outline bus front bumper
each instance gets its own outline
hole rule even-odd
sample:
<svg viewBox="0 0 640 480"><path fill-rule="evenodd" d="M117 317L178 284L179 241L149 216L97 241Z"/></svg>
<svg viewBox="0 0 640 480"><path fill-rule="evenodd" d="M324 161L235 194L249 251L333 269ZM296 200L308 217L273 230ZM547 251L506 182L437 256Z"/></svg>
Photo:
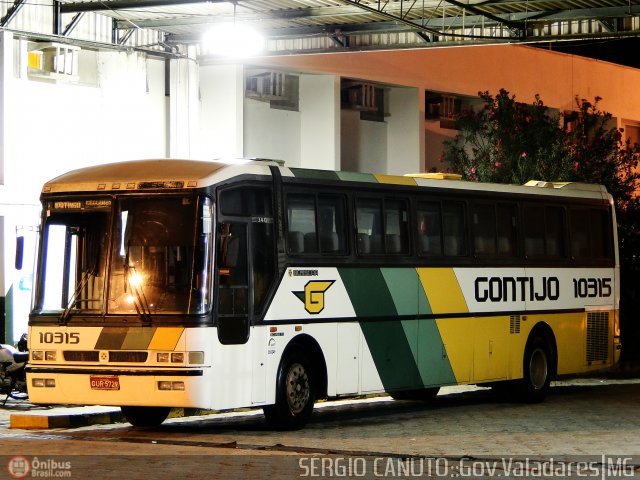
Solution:
<svg viewBox="0 0 640 480"><path fill-rule="evenodd" d="M139 370L129 369L125 370L111 369L78 369L30 366L27 371L27 383L30 402L36 404L60 404L134 406L159 406L209 408L211 404L210 390L207 386L207 377L209 372L205 369L151 369Z"/></svg>

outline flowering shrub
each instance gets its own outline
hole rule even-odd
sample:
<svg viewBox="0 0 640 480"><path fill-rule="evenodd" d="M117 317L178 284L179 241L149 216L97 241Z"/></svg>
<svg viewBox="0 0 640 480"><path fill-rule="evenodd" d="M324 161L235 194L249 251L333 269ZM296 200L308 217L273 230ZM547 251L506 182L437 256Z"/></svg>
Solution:
<svg viewBox="0 0 640 480"><path fill-rule="evenodd" d="M460 133L453 139L445 142L445 148L442 160L447 163L450 171L462 174L464 179L474 181L521 184L533 179L548 181L574 181L603 184L614 197L619 208L626 209L629 202L634 202L639 177L636 171L640 157L640 146L623 140L622 131L611 125L612 114L598 110L597 104L602 98L596 97L593 103L576 96L576 110L569 119L573 129L565 129L561 122L563 114L557 114L546 107L538 94L532 104L519 103L508 91L501 89L495 97L487 92L478 92L485 104L479 111L464 110L455 122Z"/></svg>

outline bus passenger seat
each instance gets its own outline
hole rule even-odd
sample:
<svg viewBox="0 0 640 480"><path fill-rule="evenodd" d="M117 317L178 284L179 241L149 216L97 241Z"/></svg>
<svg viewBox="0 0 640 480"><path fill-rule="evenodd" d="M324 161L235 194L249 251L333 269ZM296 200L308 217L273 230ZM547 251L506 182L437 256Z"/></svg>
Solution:
<svg viewBox="0 0 640 480"><path fill-rule="evenodd" d="M369 236L370 244L370 253L383 253L383 249L382 238L380 234L373 234Z"/></svg>
<svg viewBox="0 0 640 480"><path fill-rule="evenodd" d="M401 240L400 235L396 234L387 234L386 237L387 253L400 253L402 250Z"/></svg>
<svg viewBox="0 0 640 480"><path fill-rule="evenodd" d="M460 255L461 253L459 244L457 236L444 236L444 255Z"/></svg>
<svg viewBox="0 0 640 480"><path fill-rule="evenodd" d="M366 254L370 253L370 239L368 234L364 233L358 233L357 236L357 247L358 253L362 254Z"/></svg>
<svg viewBox="0 0 640 480"><path fill-rule="evenodd" d="M339 241L337 233L333 232L323 233L320 236L320 246L322 252L334 252L334 253L339 251Z"/></svg>
<svg viewBox="0 0 640 480"><path fill-rule="evenodd" d="M436 235L420 235L420 247L422 253L435 254L441 254L441 245L440 236Z"/></svg>
<svg viewBox="0 0 640 480"><path fill-rule="evenodd" d="M294 254L303 253L304 251L304 236L302 232L298 231L290 231L287 235L288 248L290 253Z"/></svg>
<svg viewBox="0 0 640 480"><path fill-rule="evenodd" d="M317 253L317 249L316 234L315 232L309 232L305 234L304 235L304 252L307 253Z"/></svg>

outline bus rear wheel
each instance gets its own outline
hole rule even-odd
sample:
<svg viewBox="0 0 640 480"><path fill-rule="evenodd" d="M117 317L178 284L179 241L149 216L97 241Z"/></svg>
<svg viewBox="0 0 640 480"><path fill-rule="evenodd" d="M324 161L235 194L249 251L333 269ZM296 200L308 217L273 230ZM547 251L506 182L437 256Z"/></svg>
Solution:
<svg viewBox="0 0 640 480"><path fill-rule="evenodd" d="M551 379L552 366L550 348L547 342L541 337L538 336L531 339L526 346L523 362L523 378L519 383L517 389L518 397L523 401L529 403L538 403L542 401L548 392Z"/></svg>
<svg viewBox="0 0 640 480"><path fill-rule="evenodd" d="M276 384L276 401L274 405L267 406L263 409L267 423L278 430L294 430L302 428L309 420L313 411L315 400L315 384L311 364L306 355L297 350L286 355L279 366Z"/></svg>
<svg viewBox="0 0 640 480"><path fill-rule="evenodd" d="M160 425L168 416L171 409L168 407L148 407L126 406L122 406L121 410L126 420L132 425L138 427L152 427Z"/></svg>

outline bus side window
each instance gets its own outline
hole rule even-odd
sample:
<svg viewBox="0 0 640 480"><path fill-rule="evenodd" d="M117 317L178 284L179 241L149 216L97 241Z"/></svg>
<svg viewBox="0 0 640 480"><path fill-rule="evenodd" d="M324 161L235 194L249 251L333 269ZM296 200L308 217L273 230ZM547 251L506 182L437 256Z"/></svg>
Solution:
<svg viewBox="0 0 640 480"><path fill-rule="evenodd" d="M589 210L585 209L571 209L570 212L571 249L571 256L574 258L584 258L590 256L589 239Z"/></svg>
<svg viewBox="0 0 640 480"><path fill-rule="evenodd" d="M542 257L545 253L545 234L544 207L541 205L527 205L523 207L525 257Z"/></svg>
<svg viewBox="0 0 640 480"><path fill-rule="evenodd" d="M472 216L473 226L474 250L475 254L487 255L496 254L496 219L495 206L492 204L475 204L473 210Z"/></svg>
<svg viewBox="0 0 640 480"><path fill-rule="evenodd" d="M601 259L609 258L613 257L612 238L610 227L611 222L608 211L603 209L572 208L569 213L570 221L571 254L573 258L582 258Z"/></svg>
<svg viewBox="0 0 640 480"><path fill-rule="evenodd" d="M303 194L289 194L287 197L287 249L290 254L314 253L318 253L317 240L316 223L315 196Z"/></svg>
<svg viewBox="0 0 640 480"><path fill-rule="evenodd" d="M358 239L358 254L379 254L383 253L382 232L382 201L375 199L358 199L356 203L356 216Z"/></svg>
<svg viewBox="0 0 640 480"><path fill-rule="evenodd" d="M400 253L405 254L409 252L408 231L407 203L403 200L390 199L385 201L385 253L397 254Z"/></svg>
<svg viewBox="0 0 640 480"><path fill-rule="evenodd" d="M466 240L467 236L465 230L465 206L464 202L448 201L442 205L442 222L443 238L444 256L463 256L468 253Z"/></svg>
<svg viewBox="0 0 640 480"><path fill-rule="evenodd" d="M418 240L418 250L420 254L427 255L442 255L442 219L440 202L419 202L417 210Z"/></svg>
<svg viewBox="0 0 640 480"><path fill-rule="evenodd" d="M565 220L564 209L560 207L549 206L545 208L545 227L546 225L545 238L546 252L547 256L556 257L566 257L565 244Z"/></svg>
<svg viewBox="0 0 640 480"><path fill-rule="evenodd" d="M515 204L505 204L499 203L496 207L497 235L497 253L501 256L512 257L516 255L517 251L517 231L518 227L517 220L517 209Z"/></svg>
<svg viewBox="0 0 640 480"><path fill-rule="evenodd" d="M318 228L320 244L320 252L330 254L346 254L348 251L347 247L345 217L345 204L344 197L340 196L326 195L320 195L318 199Z"/></svg>

